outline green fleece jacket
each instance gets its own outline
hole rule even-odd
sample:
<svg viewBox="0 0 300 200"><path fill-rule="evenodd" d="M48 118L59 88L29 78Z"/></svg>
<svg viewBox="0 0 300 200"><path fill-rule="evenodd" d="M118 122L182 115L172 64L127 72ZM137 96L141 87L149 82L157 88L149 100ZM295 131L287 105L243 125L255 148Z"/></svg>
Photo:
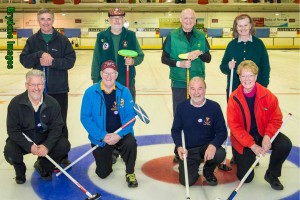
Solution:
<svg viewBox="0 0 300 200"><path fill-rule="evenodd" d="M141 49L136 37L135 32L128 30L124 28L122 29L121 36L119 44L119 49L114 49L111 28L109 27L108 29L97 34L97 37L93 56L91 74L91 78L93 81L93 83L99 82L101 80L100 73L102 63L108 60L113 60L117 64L119 73L117 81L123 85L126 85L126 69L125 60L123 56L118 55L116 60L115 56L115 52L124 49L137 51L138 56L134 58L134 66L129 67L130 71L129 72L130 86L134 86L135 82L136 69L134 67L138 65L143 61L144 55Z"/></svg>

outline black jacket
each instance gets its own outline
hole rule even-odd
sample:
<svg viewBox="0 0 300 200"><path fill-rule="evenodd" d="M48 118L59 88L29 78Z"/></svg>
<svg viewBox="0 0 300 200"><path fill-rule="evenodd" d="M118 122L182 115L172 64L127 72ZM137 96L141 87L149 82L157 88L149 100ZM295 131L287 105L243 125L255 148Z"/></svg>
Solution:
<svg viewBox="0 0 300 200"><path fill-rule="evenodd" d="M43 70L43 68L40 64L41 55L45 52L49 53L54 59L52 62L52 66L46 67L47 71L47 92L50 94L58 94L65 93L69 92L68 75L68 70L74 66L76 58L76 55L71 43L70 42L67 37L59 33L57 30L53 29L53 35L51 39L47 44L42 37L41 29L36 33L27 39L25 46L22 51L20 55L20 61L22 65L26 68Z"/></svg>
<svg viewBox="0 0 300 200"><path fill-rule="evenodd" d="M28 152L31 152L32 143L28 142L22 134L22 132L26 134L30 139L37 144L42 144L48 148L49 153L55 144L62 136L62 128L64 124L63 120L61 116L60 107L56 100L50 96L46 94L43 95L43 101L40 113L40 119L42 126L44 129L43 133L37 133L35 127L34 110L28 97L28 93L27 91L13 98L8 106L7 119L7 126L8 140L12 141L20 146Z"/></svg>

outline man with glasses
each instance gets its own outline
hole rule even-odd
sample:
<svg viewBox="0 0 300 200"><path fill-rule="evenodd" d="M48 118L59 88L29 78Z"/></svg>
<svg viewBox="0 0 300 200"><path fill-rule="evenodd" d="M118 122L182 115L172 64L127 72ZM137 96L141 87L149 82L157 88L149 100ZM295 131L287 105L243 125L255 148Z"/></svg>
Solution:
<svg viewBox="0 0 300 200"><path fill-rule="evenodd" d="M102 64L100 73L101 81L93 85L86 90L83 97L81 109L81 121L83 125L88 133L88 137L93 148L96 145L100 146L92 152L96 162L96 173L100 178L104 179L113 171L112 166L113 162L112 155L115 148L118 148L121 156L125 163L126 167L126 180L130 188L139 186L134 173L135 164L137 153L137 144L134 135L133 128L134 122L128 125L117 133L114 132L130 120L136 116L133 108L134 102L130 93L129 89L117 82L116 82L118 75L118 67L111 59Z"/></svg>
<svg viewBox="0 0 300 200"><path fill-rule="evenodd" d="M110 10L109 9L108 14L110 26L108 29L97 34L97 39L95 45L92 63L91 78L94 84L99 82L101 79L100 72L101 66L105 61L110 60L114 61L118 67L118 77L117 81L123 85L126 85L126 65L130 66L129 69L129 89L134 101L136 101L136 96L135 81L136 71L135 66L141 64L144 58L144 55L136 37L135 32L129 30L123 27L125 20L125 13L122 9L118 8L114 8ZM137 52L139 55L133 58L129 57L124 57L118 54L118 50L132 50ZM116 149L113 154L113 164L115 164L119 155L118 149Z"/></svg>
<svg viewBox="0 0 300 200"><path fill-rule="evenodd" d="M34 167L40 175L43 180L50 180L52 176L52 172L55 166L44 157L48 155L59 164L66 155L67 155L70 149L70 143L63 135L62 129L64 125L58 102L50 96L44 93L44 75L42 71L38 70L31 70L26 75L26 81L25 86L27 90L23 93L14 97L8 105L7 120L7 130L8 136L4 150L4 154L6 161L14 167L16 175L15 180L17 184L22 184L26 182L26 167L23 159L23 155L31 153L32 154L38 156L38 160L35 162ZM23 133L27 135L37 146L30 142L24 137Z"/></svg>
<svg viewBox="0 0 300 200"><path fill-rule="evenodd" d="M68 71L75 65L76 55L71 43L66 36L61 34L53 27L54 19L54 12L48 9L42 8L37 12L37 18L40 28L38 32L28 38L20 56L20 62L25 68L32 69L30 68L37 69L44 71L45 75L45 92L57 100L60 106L63 119L65 124L63 130L64 137L68 138L67 120L68 102L69 83L68 82ZM70 164L70 162L67 155L62 161L62 166L65 167Z"/></svg>
<svg viewBox="0 0 300 200"><path fill-rule="evenodd" d="M125 20L125 13L122 9L114 8L108 12L110 27L106 30L98 33L96 42L94 52L92 63L91 78L93 83L97 83L101 79L100 74L100 70L102 63L108 60L114 61L117 65L119 69L119 75L117 81L123 85L126 85L126 65L129 65L129 88L135 102L136 98L135 81L136 71L135 66L141 64L144 58L144 55L136 37L135 32L129 30L123 27ZM138 56L133 58L129 57L125 57L118 55L118 51L123 49L136 51L138 54Z"/></svg>

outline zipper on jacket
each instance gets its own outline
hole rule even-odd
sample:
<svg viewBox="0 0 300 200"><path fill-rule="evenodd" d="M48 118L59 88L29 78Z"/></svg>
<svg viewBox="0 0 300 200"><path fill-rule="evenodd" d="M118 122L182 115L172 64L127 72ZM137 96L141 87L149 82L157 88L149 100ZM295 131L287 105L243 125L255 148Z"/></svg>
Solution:
<svg viewBox="0 0 300 200"><path fill-rule="evenodd" d="M244 122L244 129L247 130L247 126L245 112L243 108L241 103L236 96L233 96L233 98L238 104L241 110Z"/></svg>

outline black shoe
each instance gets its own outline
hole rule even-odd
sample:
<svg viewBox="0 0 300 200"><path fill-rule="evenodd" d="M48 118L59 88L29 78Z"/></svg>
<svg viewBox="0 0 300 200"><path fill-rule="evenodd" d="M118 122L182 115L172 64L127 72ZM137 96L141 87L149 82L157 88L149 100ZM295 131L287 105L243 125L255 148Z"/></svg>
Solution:
<svg viewBox="0 0 300 200"><path fill-rule="evenodd" d="M25 163L17 164L16 163L13 165L16 173L16 177L15 180L17 184L24 184L26 181L26 175L25 177L26 171L26 167Z"/></svg>
<svg viewBox="0 0 300 200"><path fill-rule="evenodd" d="M26 181L26 176L17 176L15 179L16 183L19 184L24 184Z"/></svg>
<svg viewBox="0 0 300 200"><path fill-rule="evenodd" d="M213 172L203 172L203 175L206 179L207 185L212 186L216 186L218 184L217 179L214 174Z"/></svg>
<svg viewBox="0 0 300 200"><path fill-rule="evenodd" d="M128 187L133 188L138 187L138 183L136 179L134 172L133 174L126 174L126 182L128 183Z"/></svg>
<svg viewBox="0 0 300 200"><path fill-rule="evenodd" d="M283 190L284 188L284 186L283 186L278 178L278 177L273 176L267 172L266 173L264 179L269 183L274 190Z"/></svg>
<svg viewBox="0 0 300 200"><path fill-rule="evenodd" d="M39 161L37 161L34 163L34 167L36 170L40 175L43 180L51 180L52 178L52 173L46 171L40 166Z"/></svg>
<svg viewBox="0 0 300 200"><path fill-rule="evenodd" d="M64 158L63 160L62 158L61 164L62 168L66 168L67 166L71 164L71 162L68 158Z"/></svg>
<svg viewBox="0 0 300 200"><path fill-rule="evenodd" d="M175 155L173 159L174 164L175 163L179 163L180 159L181 158L177 155Z"/></svg>

